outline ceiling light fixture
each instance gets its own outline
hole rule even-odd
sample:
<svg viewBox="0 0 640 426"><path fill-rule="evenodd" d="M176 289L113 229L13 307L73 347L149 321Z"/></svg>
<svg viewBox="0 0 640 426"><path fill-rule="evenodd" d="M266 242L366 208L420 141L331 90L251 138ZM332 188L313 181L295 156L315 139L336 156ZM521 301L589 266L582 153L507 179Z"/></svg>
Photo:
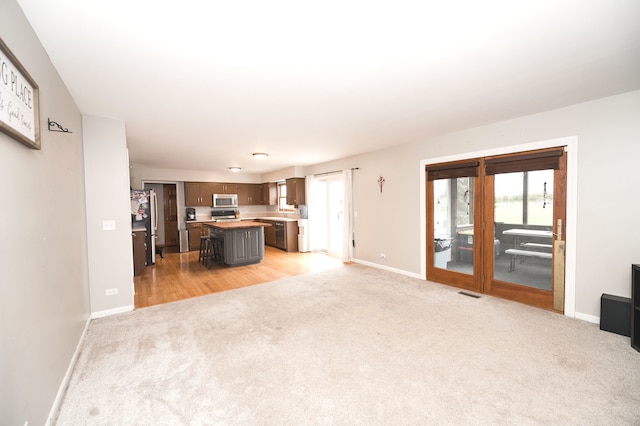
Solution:
<svg viewBox="0 0 640 426"><path fill-rule="evenodd" d="M237 172L241 171L241 168L236 166L232 166L234 167L229 167L229 170L233 172Z"/></svg>
<svg viewBox="0 0 640 426"><path fill-rule="evenodd" d="M268 157L269 155L267 153L263 153L255 152L257 153L253 153L252 156L257 159L264 159Z"/></svg>

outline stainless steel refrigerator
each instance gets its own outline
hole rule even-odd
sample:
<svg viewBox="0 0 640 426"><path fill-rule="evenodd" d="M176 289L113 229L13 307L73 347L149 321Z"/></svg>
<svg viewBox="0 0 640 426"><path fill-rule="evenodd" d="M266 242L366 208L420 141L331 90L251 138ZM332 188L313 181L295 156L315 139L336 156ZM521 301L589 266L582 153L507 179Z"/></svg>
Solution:
<svg viewBox="0 0 640 426"><path fill-rule="evenodd" d="M153 189L147 190L135 190L131 189L131 206L132 228L145 226L146 230L146 264L151 265L155 264L156 256L157 224L157 195Z"/></svg>

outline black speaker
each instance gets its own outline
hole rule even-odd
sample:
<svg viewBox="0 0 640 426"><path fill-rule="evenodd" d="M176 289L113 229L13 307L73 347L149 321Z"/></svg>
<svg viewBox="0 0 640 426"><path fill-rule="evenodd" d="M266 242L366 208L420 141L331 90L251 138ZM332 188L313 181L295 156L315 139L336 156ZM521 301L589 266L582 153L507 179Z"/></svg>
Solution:
<svg viewBox="0 0 640 426"><path fill-rule="evenodd" d="M630 337L631 317L631 299L623 297L605 294L604 293L601 297L600 329L603 330Z"/></svg>

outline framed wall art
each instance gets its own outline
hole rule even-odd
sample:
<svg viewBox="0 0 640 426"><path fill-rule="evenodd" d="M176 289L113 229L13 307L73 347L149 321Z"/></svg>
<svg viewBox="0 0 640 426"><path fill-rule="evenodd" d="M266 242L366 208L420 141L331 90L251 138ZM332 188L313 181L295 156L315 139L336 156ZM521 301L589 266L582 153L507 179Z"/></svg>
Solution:
<svg viewBox="0 0 640 426"><path fill-rule="evenodd" d="M40 136L39 95L39 89L37 85L4 42L0 38L0 131L8 135L32 149L41 149Z"/></svg>

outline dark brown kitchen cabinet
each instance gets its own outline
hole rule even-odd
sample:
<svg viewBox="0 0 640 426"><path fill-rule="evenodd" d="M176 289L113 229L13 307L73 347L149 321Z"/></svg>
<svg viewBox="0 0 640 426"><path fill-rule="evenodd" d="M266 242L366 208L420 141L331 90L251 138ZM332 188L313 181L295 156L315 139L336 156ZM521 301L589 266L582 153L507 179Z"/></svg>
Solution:
<svg viewBox="0 0 640 426"><path fill-rule="evenodd" d="M265 226L264 229L264 235L265 245L274 246L276 246L276 232L274 226Z"/></svg>
<svg viewBox="0 0 640 426"><path fill-rule="evenodd" d="M212 194L238 194L238 183L222 183L216 182L210 184L212 187Z"/></svg>
<svg viewBox="0 0 640 426"><path fill-rule="evenodd" d="M238 205L262 205L262 185L258 184L248 184L241 183L237 184L238 192Z"/></svg>
<svg viewBox="0 0 640 426"><path fill-rule="evenodd" d="M264 241L265 245L275 247L290 252L298 252L298 228L297 221L290 221L261 219L260 221L271 225L269 226L264 226Z"/></svg>
<svg viewBox="0 0 640 426"><path fill-rule="evenodd" d="M297 206L301 204L305 204L305 178L290 178L285 180L286 184L287 192L286 201L288 205Z"/></svg>
<svg viewBox="0 0 640 426"><path fill-rule="evenodd" d="M285 250L288 252L298 252L298 225L296 220L292 222L285 222L285 239L286 243Z"/></svg>
<svg viewBox="0 0 640 426"><path fill-rule="evenodd" d="M185 182L185 205L189 207L200 206L211 206L212 204L213 184L206 182Z"/></svg>
<svg viewBox="0 0 640 426"><path fill-rule="evenodd" d="M202 222L197 223L190 223L187 225L188 229L189 241L189 251L199 250L200 246L200 241L202 236L209 237L209 227L205 227Z"/></svg>
<svg viewBox="0 0 640 426"><path fill-rule="evenodd" d="M146 230L142 230L140 231L133 231L132 234L133 258L134 276L138 276L141 275L146 265Z"/></svg>
<svg viewBox="0 0 640 426"><path fill-rule="evenodd" d="M277 205L277 184L274 182L270 182L268 183L262 183L262 189L261 194L262 198L261 205Z"/></svg>

